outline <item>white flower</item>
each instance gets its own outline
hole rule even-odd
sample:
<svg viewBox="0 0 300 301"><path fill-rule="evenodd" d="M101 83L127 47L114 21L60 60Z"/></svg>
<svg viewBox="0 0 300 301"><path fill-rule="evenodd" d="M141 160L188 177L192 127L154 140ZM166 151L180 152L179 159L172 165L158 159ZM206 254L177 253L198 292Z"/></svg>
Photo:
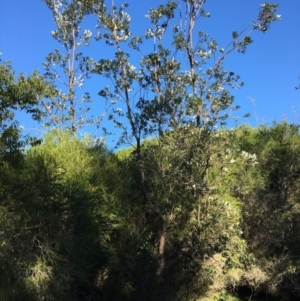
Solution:
<svg viewBox="0 0 300 301"><path fill-rule="evenodd" d="M210 58L211 54L211 51L206 52L202 50L201 49L198 53L199 56L205 59L208 58Z"/></svg>
<svg viewBox="0 0 300 301"><path fill-rule="evenodd" d="M85 39L91 38L92 36L92 32L89 30L84 30L83 34Z"/></svg>
<svg viewBox="0 0 300 301"><path fill-rule="evenodd" d="M129 14L125 12L121 11L121 14L124 20L129 23L131 20L131 18Z"/></svg>
<svg viewBox="0 0 300 301"><path fill-rule="evenodd" d="M58 32L56 31L51 31L51 33L52 37L56 38L58 34Z"/></svg>
<svg viewBox="0 0 300 301"><path fill-rule="evenodd" d="M130 71L135 71L136 69L137 68L129 63L128 66Z"/></svg>
<svg viewBox="0 0 300 301"><path fill-rule="evenodd" d="M153 29L148 28L150 29L147 29L146 34L146 38L149 38L154 36L154 34L152 30Z"/></svg>

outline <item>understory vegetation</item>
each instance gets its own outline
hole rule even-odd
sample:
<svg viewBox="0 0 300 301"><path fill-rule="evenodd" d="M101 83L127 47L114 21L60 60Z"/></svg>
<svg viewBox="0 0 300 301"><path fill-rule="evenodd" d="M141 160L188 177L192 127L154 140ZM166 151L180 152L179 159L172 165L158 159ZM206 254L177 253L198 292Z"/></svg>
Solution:
<svg viewBox="0 0 300 301"><path fill-rule="evenodd" d="M300 300L300 147L299 125L285 122L253 128L245 125L232 126L232 118L239 107L234 98L234 89L244 86L239 76L223 67L228 55L235 52L243 54L252 42L250 35L268 31L272 23L280 19L276 4L263 3L255 21L241 30L232 32L231 40L225 48L219 47L216 41L197 27L198 19L210 17L203 0L170 1L150 10L146 16L150 24L144 36L135 36L130 32L131 18L127 12L128 4L116 6L113 0L110 9L104 0L43 0L53 14L56 29L50 33L60 46L48 55L44 64L45 72L16 76L9 62L0 61L0 300L7 301L56 301L181 301ZM44 137L23 136L18 119L20 110L44 129ZM90 77L96 78L99 97L104 100L104 113L94 109L91 93L79 90ZM101 47L110 47L111 58L99 56L97 60L85 55L84 46L88 46L94 36ZM82 22L91 16L97 19L97 33L82 28ZM79 134L81 129L87 130L88 126L103 130L103 137ZM111 133L117 137L117 152L105 140Z"/></svg>
<svg viewBox="0 0 300 301"><path fill-rule="evenodd" d="M234 300L238 298L270 300L299 300L300 238L300 207L299 202L300 176L300 139L298 126L286 123L280 123L255 129L245 126L230 130L216 131L208 144L203 129L181 128L178 133L170 132L162 138L149 140L142 144L142 154L147 190L147 201L145 201L133 149L122 150L116 153L109 152L103 144L95 145L90 138L77 139L68 131L53 130L46 135L42 143L31 147L24 152L11 146L18 141L1 141L1 243L0 300ZM188 160L197 143L201 143L204 138L205 142L192 160ZM209 144L211 160L208 166L205 155ZM177 138L184 133L182 141Z"/></svg>

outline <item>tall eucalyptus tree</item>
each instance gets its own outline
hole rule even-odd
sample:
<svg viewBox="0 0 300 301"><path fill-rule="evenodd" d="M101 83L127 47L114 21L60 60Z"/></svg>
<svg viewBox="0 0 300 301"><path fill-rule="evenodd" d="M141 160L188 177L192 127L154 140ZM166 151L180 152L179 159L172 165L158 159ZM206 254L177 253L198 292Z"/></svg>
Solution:
<svg viewBox="0 0 300 301"><path fill-rule="evenodd" d="M78 129L85 125L94 121L99 123L101 119L93 120L89 120L87 114L90 110L91 97L88 91L79 97L77 90L83 86L85 80L90 77L93 66L93 60L90 56L85 56L81 50L82 46L87 46L92 36L92 31L88 29L81 29L81 25L85 17L93 12L97 8L102 6L102 0L82 0L84 1L74 0L70 1L64 0L43 0L52 12L57 29L51 32L52 37L60 43L61 49L56 48L53 52L49 53L44 64L45 71L45 78L49 81L56 84L57 88L57 96L47 101L42 100L41 102L47 122L46 125L51 125L69 128L75 136Z"/></svg>
<svg viewBox="0 0 300 301"><path fill-rule="evenodd" d="M152 245L148 249L156 259L156 275L158 282L172 280L172 273L179 275L197 275L205 257L226 250L232 242L229 237L240 239L240 234L237 200L229 198L230 210L226 208L230 191L225 192L220 190L221 181L226 181L224 177L218 178L216 174L224 172L239 154L232 143L233 134L228 134L227 138L215 131L225 127L231 111L238 109L231 91L243 85L239 76L225 70L222 63L233 50L244 54L252 40L250 36L253 31L267 32L272 22L280 19L280 15L276 15L277 4L262 3L257 19L240 31L233 31L231 40L226 47L220 48L215 40L205 33L197 30L197 22L199 18L207 18L211 15L205 11L205 0L188 0L186 1L168 2L150 10L146 16L151 25L143 37L133 36L130 31L131 16L126 12L127 4L117 7L113 1L110 9L104 5L96 11L99 21L97 39L115 48L115 59L101 59L96 63L93 71L109 79L112 83L112 87L107 86L98 93L106 100L123 105L125 112L120 108L115 108L110 116L116 127L121 128L123 132L119 143L134 141L136 146L134 154L140 178L140 186L148 233L152 238ZM142 140L150 136L156 141L152 147L143 147ZM233 215L237 222L231 228L228 217ZM212 161L219 163L219 173L212 168ZM145 51L143 44L148 40L154 43ZM140 66L135 66L133 62L140 55ZM194 277L194 281L200 281L200 278Z"/></svg>

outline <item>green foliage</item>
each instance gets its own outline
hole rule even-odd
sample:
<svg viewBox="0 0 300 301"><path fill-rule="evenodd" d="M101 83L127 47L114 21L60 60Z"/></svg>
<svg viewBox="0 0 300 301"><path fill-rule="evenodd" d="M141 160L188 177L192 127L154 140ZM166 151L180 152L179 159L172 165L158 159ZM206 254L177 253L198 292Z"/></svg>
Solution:
<svg viewBox="0 0 300 301"><path fill-rule="evenodd" d="M119 159L102 145L95 145L88 136L80 141L69 132L53 131L46 136L43 143L28 150L19 165L11 165L9 160L2 159L1 170L1 210L0 225L6 230L1 235L1 282L0 293L3 300L51 298L64 300L101 297L105 300L157 300L157 295L162 300L229 300L236 298L225 293L224 289L234 290L240 287L248 287L250 295L258 292L280 297L288 293L297 299L299 261L298 238L295 234L298 228L298 182L295 178L298 174L298 127L284 123L255 130L245 127L229 131L217 131L209 135L204 130L186 127L168 133L159 139L146 141L142 148L143 167L146 175L147 198L145 202L134 152ZM282 196L283 182L288 189L287 198L283 203Z"/></svg>
<svg viewBox="0 0 300 301"><path fill-rule="evenodd" d="M274 295L283 296L287 293L294 298L298 298L298 289L299 285L297 272L299 268L299 244L297 232L298 231L299 183L299 130L298 125L283 123L279 124L275 123L272 127L262 126L256 130L245 127L241 129L240 138L242 148L248 151L255 152L259 164L240 185L249 186L247 193L241 191L237 192L243 200L243 222L244 234L250 249L256 256L258 265L268 274L268 280L264 283L268 292Z"/></svg>
<svg viewBox="0 0 300 301"><path fill-rule="evenodd" d="M35 71L33 74L26 78L24 74L20 74L18 78L16 78L10 62L3 62L0 58L0 128L1 132L8 127L14 122L15 114L16 110L23 110L31 114L34 119L39 119L41 113L37 108L38 100L42 97L50 97L54 92L53 88L48 84L46 84L40 75Z"/></svg>
<svg viewBox="0 0 300 301"><path fill-rule="evenodd" d="M111 208L114 198L108 195L101 182L93 186L92 179L95 172L92 168L94 158L88 153L89 142L80 142L72 137L69 132L53 132L47 135L43 144L32 148L26 154L23 167L15 172L6 169L7 174L3 174L2 205L5 210L2 215L1 225L6 225L7 230L1 244L7 247L3 257L5 265L10 267L9 273L14 276L8 277L3 284L2 292L16 285L16 291L20 290L20 294L27 292L34 298L38 299L51 298L62 300L69 300L86 294L91 296L93 289L91 282L96 277L97 271L105 265L107 253L106 238L109 223L113 218L113 212ZM7 286L10 280L13 286Z"/></svg>
<svg viewBox="0 0 300 301"><path fill-rule="evenodd" d="M123 149L122 149L118 151L117 150L116 156L121 160L128 159L134 150L133 148L125 148Z"/></svg>
<svg viewBox="0 0 300 301"><path fill-rule="evenodd" d="M230 113L238 108L231 91L244 85L238 76L223 69L224 59L233 51L244 53L252 41L249 35L256 30L264 32L281 16L276 15L277 4L262 3L257 19L242 31L234 31L226 49L219 48L216 41L203 31L195 32L197 19L211 16L204 10L205 0L168 2L150 10L146 16L151 25L142 37L133 37L130 31L130 17L126 10L129 4L107 8L102 0L66 1L43 0L52 11L57 28L51 35L63 46L62 50L55 49L46 59L44 79L36 73L27 78L22 75L16 79L9 63L1 63L0 118L1 133L0 140L0 296L1 300L197 300L238 300L232 293L244 287L249 301L256 293L284 297L287 293L299 299L299 238L295 233L299 233L299 130L297 126L284 123L255 130L246 127L230 130L225 128ZM98 127L102 117L87 119L89 107L74 104L79 100L76 90L92 73L110 79L113 85L100 88L99 94L111 106L123 100L124 108L113 108L108 117L122 132L119 143L130 142L134 147L121 150L116 154L109 152L103 144L94 142L90 137L75 138L79 127L96 122ZM24 144L14 122L14 112L22 108L38 119L44 117L47 125L56 125L55 129L48 133L41 144L36 144L24 151ZM101 58L97 62L79 52L79 47L89 44L92 34L90 30L81 30L80 26L88 14L94 14L98 19L96 39L116 48L114 58ZM136 67L131 63L131 54L135 59L146 42L153 46L141 55L140 66ZM92 100L87 92L81 99L85 104ZM58 78L64 85L63 89L55 82ZM168 33L173 39L165 39Z"/></svg>
<svg viewBox="0 0 300 301"><path fill-rule="evenodd" d="M57 29L51 32L52 37L61 45L63 50L56 48L53 52L49 53L44 64L45 72L44 76L47 81L52 84L56 84L56 94L47 101L41 100L40 105L44 120L45 126L55 126L61 128L67 128L71 130L73 134L77 133L78 129L88 124L95 123L99 126L103 117L91 118L87 117L90 110L89 104L92 100L88 91L79 97L75 94L77 89L82 87L84 81L90 77L94 63L92 58L86 56L80 51L80 47L89 45L90 40L93 34L90 30L81 30L80 26L86 16L92 13L98 7L102 7L104 1L100 0L86 0L80 1L76 0L70 1L43 0L52 12ZM78 103L83 103L83 105L78 105Z"/></svg>

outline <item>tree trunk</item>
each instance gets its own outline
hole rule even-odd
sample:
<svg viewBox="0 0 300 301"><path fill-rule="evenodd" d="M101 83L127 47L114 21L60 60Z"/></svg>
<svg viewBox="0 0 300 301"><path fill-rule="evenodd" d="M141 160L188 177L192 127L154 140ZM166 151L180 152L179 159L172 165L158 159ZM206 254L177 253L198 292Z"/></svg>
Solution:
<svg viewBox="0 0 300 301"><path fill-rule="evenodd" d="M159 241L158 254L158 261L157 276L160 278L163 273L165 265L165 248L167 233L167 224L165 214L162 218L162 231L160 235Z"/></svg>

